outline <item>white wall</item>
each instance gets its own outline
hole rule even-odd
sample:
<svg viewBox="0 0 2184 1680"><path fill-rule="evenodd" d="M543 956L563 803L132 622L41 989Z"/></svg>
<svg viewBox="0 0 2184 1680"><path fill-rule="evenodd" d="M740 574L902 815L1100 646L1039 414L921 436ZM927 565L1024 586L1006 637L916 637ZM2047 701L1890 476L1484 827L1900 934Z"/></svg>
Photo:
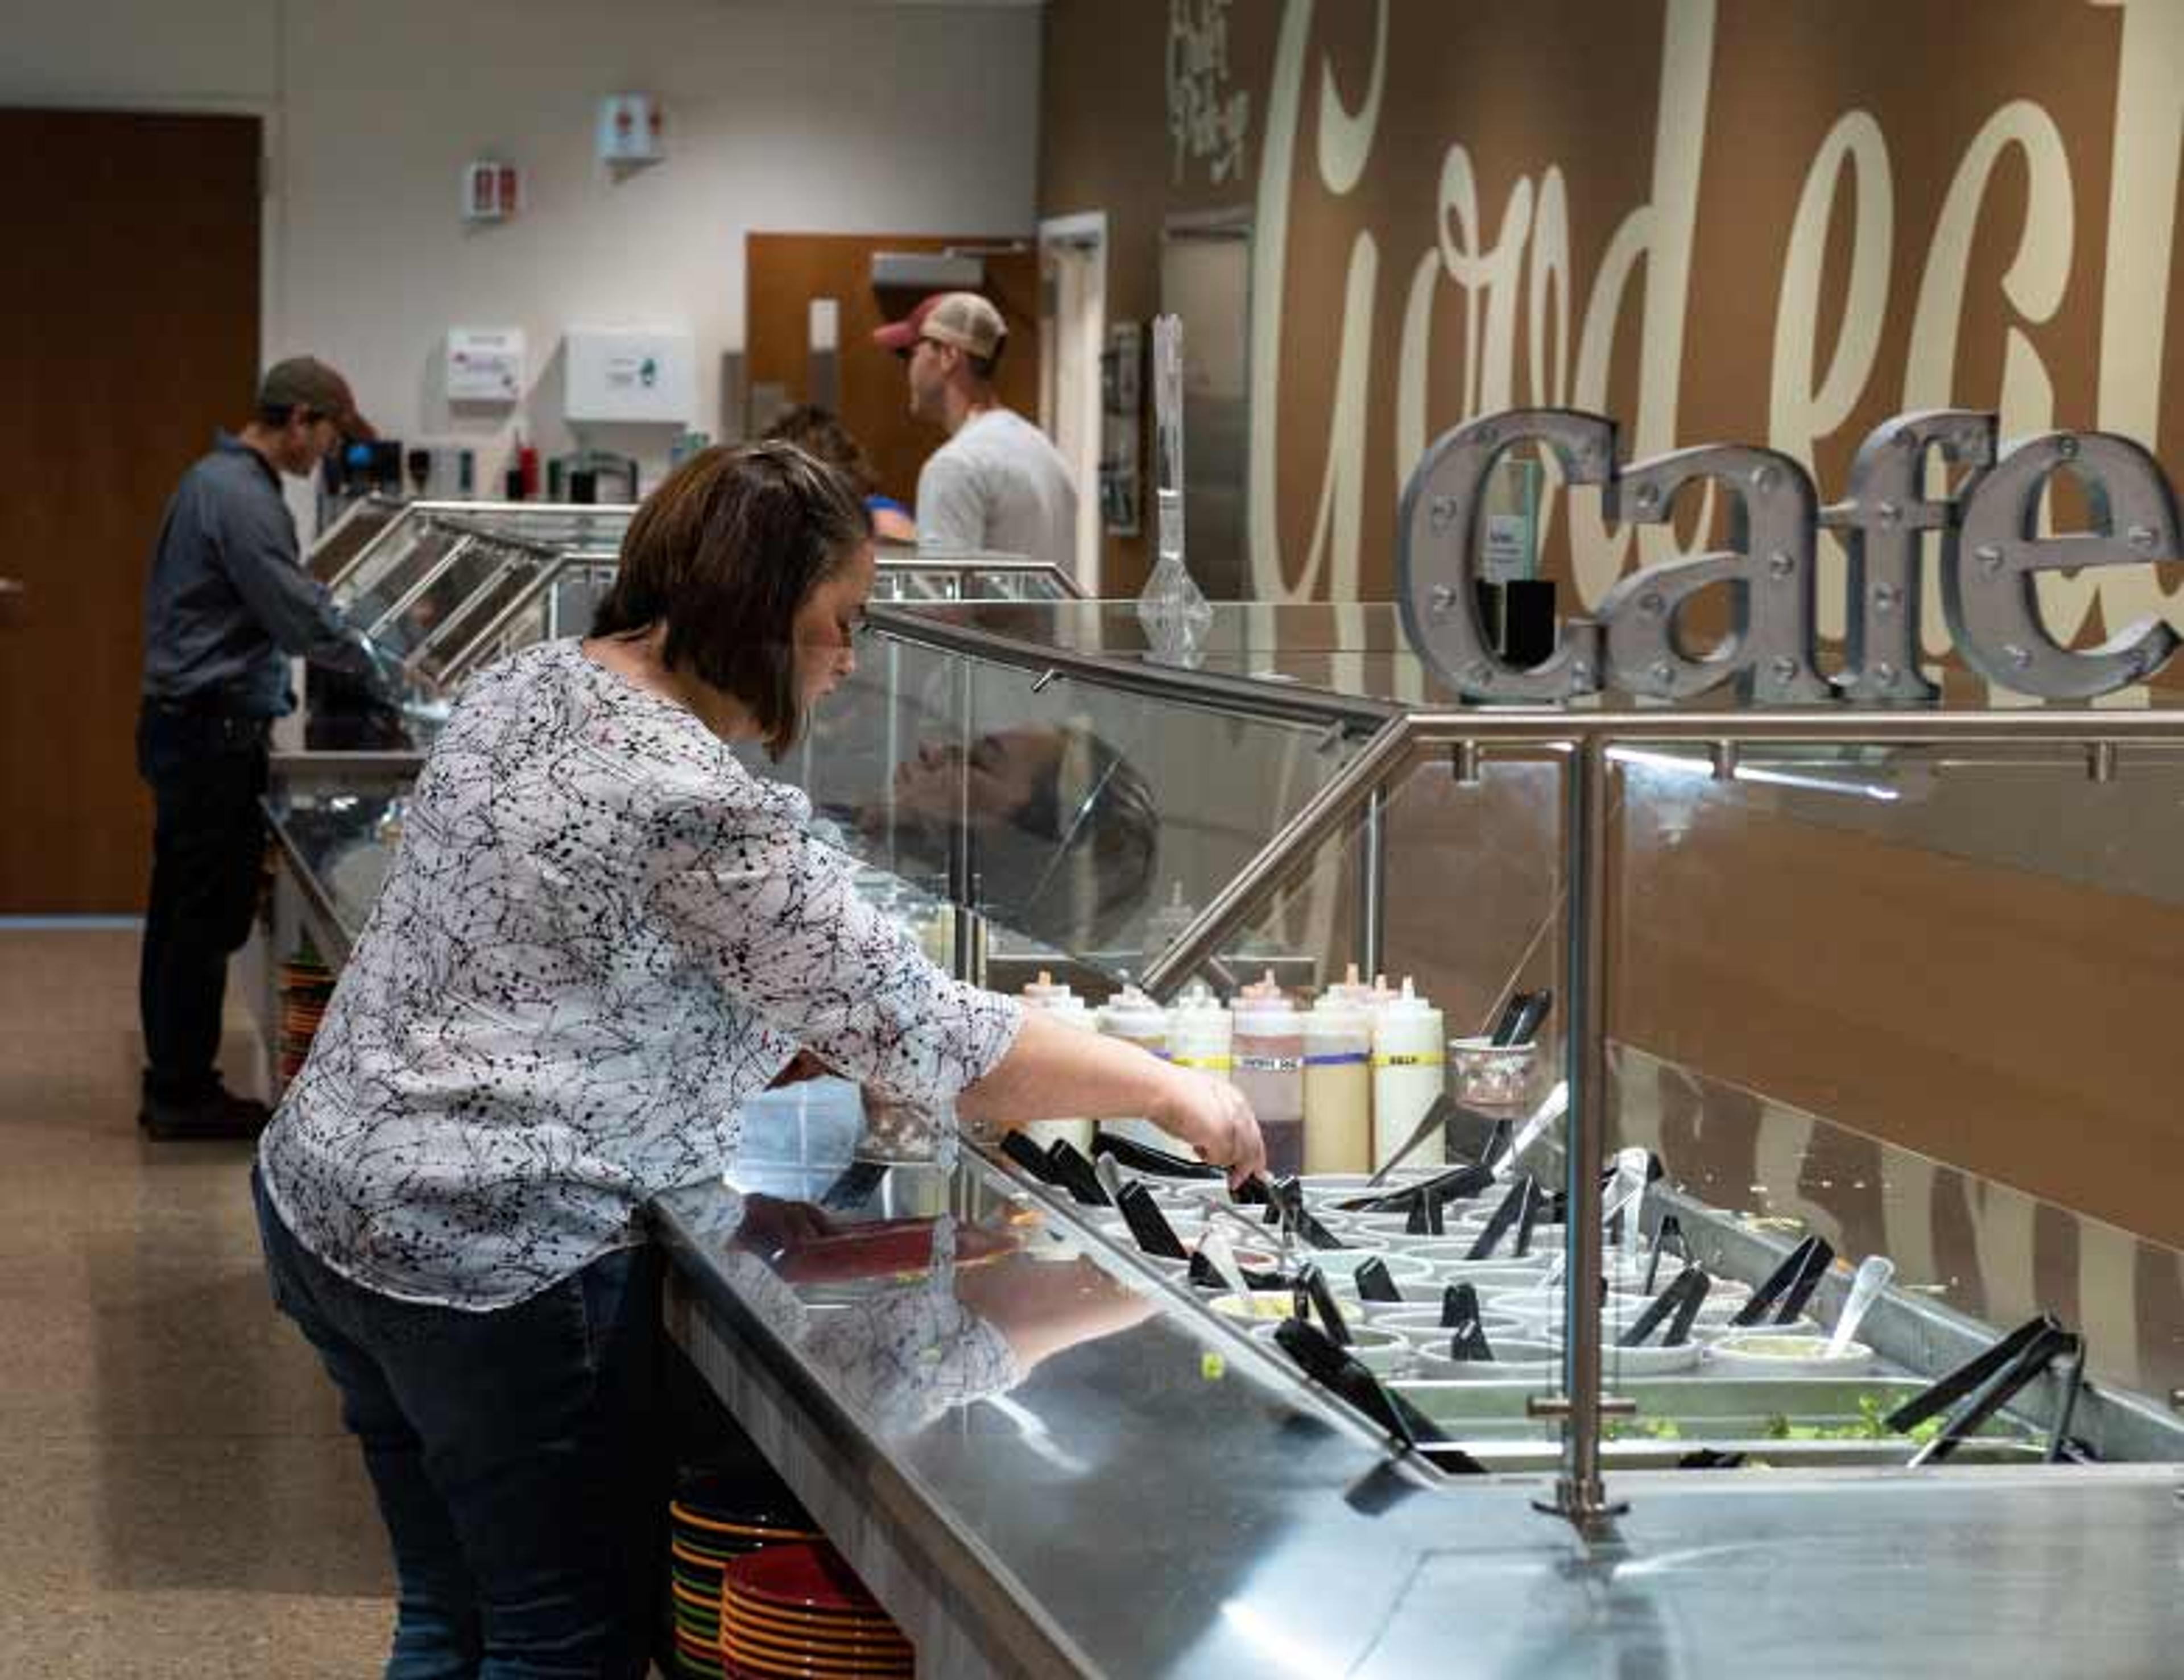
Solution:
<svg viewBox="0 0 2184 1680"><path fill-rule="evenodd" d="M719 433L721 357L744 346L744 234L755 231L1030 234L1035 224L1039 16L1033 8L856 3L849 0L75 0L13 19L0 68L0 103L256 109L270 118L265 330L268 358L308 349L340 365L380 429L412 442L465 442L480 448L481 487L495 484L511 420L492 409L450 414L436 387L449 325L522 325L532 345L530 437L551 453L571 442L554 415L560 378L552 354L566 325L686 325L698 337L699 429ZM593 155L597 100L616 91L653 93L667 114L668 159L617 181ZM493 154L525 170L525 212L507 225L469 228L458 217L460 166ZM668 439L653 429L618 429L593 440L660 461Z"/></svg>

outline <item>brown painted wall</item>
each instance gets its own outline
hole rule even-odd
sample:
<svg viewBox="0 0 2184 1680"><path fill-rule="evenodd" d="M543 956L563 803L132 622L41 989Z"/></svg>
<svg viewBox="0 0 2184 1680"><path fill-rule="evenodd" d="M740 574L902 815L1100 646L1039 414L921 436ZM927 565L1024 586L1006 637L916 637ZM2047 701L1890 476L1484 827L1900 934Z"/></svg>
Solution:
<svg viewBox="0 0 2184 1680"><path fill-rule="evenodd" d="M1201 80L1220 99L1249 102L1240 157L1171 141L1168 0L1052 0L1047 9L1042 215L1107 212L1110 318L1148 318L1158 306L1159 229L1169 214L1246 206L1256 217L1255 381L1279 381L1252 420L1269 442L1251 572L1262 598L1386 597L1400 483L1426 442L1468 416L1521 403L1569 403L1618 416L1626 457L1713 440L1769 443L1813 464L1824 497L1838 496L1859 439L1888 414L1943 403L1998 407L2005 438L2057 426L2138 437L2184 487L2184 268L2175 260L2184 113L2184 5L2081 0L1190 0L1179 9L1226 53ZM1616 1028L1633 1045L2173 1242L2184 1136L2159 1045L2184 997L2175 954L2184 876L2096 887L2009 855L1960 857L1912 829L1858 837L1761 812L1714 815L1689 844L1657 847L1623 883L1663 913L1624 926ZM1462 867L1468 833L1431 851L1429 906L1391 932L1462 1010L1491 999L1530 925ZM2170 604L2175 567L2042 581L2052 627L2083 643ZM1578 515L1557 509L1549 561L1571 595L1591 604L1641 554ZM1106 576L1118 593L1144 575L1144 545L1110 541ZM1832 145L1867 159L1865 175L1824 166ZM1643 252L1620 280L1607 259L1618 243ZM1938 606L1927 614L1930 653L1944 643ZM2024 812L1997 788L1996 818Z"/></svg>
<svg viewBox="0 0 2184 1680"><path fill-rule="evenodd" d="M2184 281L2166 254L2178 210L2172 101L2184 84L2184 22L2171 7L2062 0L1639 0L1608 7L1579 0L1388 0L1383 42L1375 4L1195 0L1184 9L1223 22L1228 75L1212 84L1250 101L1240 170L1217 182L1212 160L1171 146L1166 90L1171 8L1162 0L1056 0L1047 9L1042 214L1106 209L1111 221L1110 316L1145 318L1157 307L1158 228L1170 213L1254 206L1262 242L1285 216L1284 251L1261 273L1280 281L1273 535L1253 557L1263 595L1388 592L1396 492L1422 444L1471 413L1532 401L1575 401L1618 415L1631 453L1710 440L1770 442L1816 461L1824 493L1838 493L1856 442L1880 418L1926 400L2001 406L2006 432L2098 425L2154 442L2172 476L2184 479L2184 378L2173 375ZM1869 116L1890 200L1859 246L1880 284L1865 303L1846 305L1857 194L1841 181L1831 219L1815 198L1820 282L1810 309L1784 288L1799 203L1831 130ZM1615 293L1599 284L1609 243L1647 203L1671 209L1681 181L1692 203L1686 282L1677 284L1671 239ZM1770 418L1772 392L1811 390L1836 355L1847 323L1876 337L1845 369L1847 403L1813 435ZM1308 554L1330 463L1355 477L1357 534L1306 587ZM2103 298L2112 249L2169 275L2149 314ZM1468 293L1435 255L1492 254L1513 227L1509 285ZM1960 298L1948 285L1944 209L1954 183L1970 205ZM2142 142L2146 156L2128 169L2127 239L2110 234L2115 156ZM1469 324L1475 303L1511 309L1508 354L1488 350ZM1358 118L1355 181L1326 167L1344 109ZM1338 419L1346 325L1355 338L1356 425ZM1143 543L1111 540L1110 573L1123 585L1143 572ZM1476 233L1462 235L1453 176L1467 164L1476 190ZM1423 372L1422 426L1400 431L1405 371ZM1612 581L1613 553L1585 542L1589 600ZM1566 275L1535 283L1535 259L1566 249ZM1550 188L1566 207L1566 242L1546 229ZM1641 346L1665 355L1680 329L1682 357L1641 369ZM2053 155L2034 199L2026 158ZM1423 264L1424 307L1406 324ZM1914 343L1924 287L1936 292ZM1605 380L1580 376L1589 354Z"/></svg>

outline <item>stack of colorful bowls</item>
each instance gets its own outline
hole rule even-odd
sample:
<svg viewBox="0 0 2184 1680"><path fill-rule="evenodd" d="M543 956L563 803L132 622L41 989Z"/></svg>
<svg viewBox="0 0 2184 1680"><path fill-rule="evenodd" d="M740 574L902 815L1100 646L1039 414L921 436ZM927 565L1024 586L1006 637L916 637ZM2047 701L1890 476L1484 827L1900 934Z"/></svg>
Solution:
<svg viewBox="0 0 2184 1680"><path fill-rule="evenodd" d="M822 1544L780 1546L735 1561L725 1570L721 1614L722 1673L731 1680L820 1680L820 1677L855 1677L863 1680L913 1674L914 1648L833 1548Z"/></svg>
<svg viewBox="0 0 2184 1680"><path fill-rule="evenodd" d="M280 1076L283 1083L293 1080L300 1071L323 1018L333 987L333 976L323 964L312 956L302 954L278 965L281 1019L278 1046Z"/></svg>
<svg viewBox="0 0 2184 1680"><path fill-rule="evenodd" d="M724 1574L729 1565L770 1546L816 1540L818 1535L800 1508L779 1495L738 1494L723 1484L696 1477L687 1479L678 1497L671 1501L671 1580L675 1648L680 1672L688 1680L721 1680L723 1676L722 1611Z"/></svg>

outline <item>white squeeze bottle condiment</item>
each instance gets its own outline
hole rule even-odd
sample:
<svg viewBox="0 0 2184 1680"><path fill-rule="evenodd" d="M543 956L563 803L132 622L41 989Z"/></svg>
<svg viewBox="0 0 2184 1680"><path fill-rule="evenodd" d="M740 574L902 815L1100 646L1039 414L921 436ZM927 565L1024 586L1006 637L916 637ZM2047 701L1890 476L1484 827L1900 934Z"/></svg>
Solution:
<svg viewBox="0 0 2184 1680"><path fill-rule="evenodd" d="M1372 1022L1363 1003L1339 983L1323 993L1303 1019L1304 1070L1304 1171L1310 1174L1357 1173L1369 1171L1372 1164Z"/></svg>
<svg viewBox="0 0 2184 1680"><path fill-rule="evenodd" d="M1038 1010L1057 1022L1085 1031L1094 1031L1095 1023L1089 1008L1066 983L1056 984L1048 971L1040 971L1035 981L1023 987L1021 996L1028 1007ZM1067 1142L1088 1156L1092 1149L1095 1126L1092 1120L1068 1118L1028 1122L1022 1129L1029 1139L1044 1149L1057 1139Z"/></svg>
<svg viewBox="0 0 2184 1680"><path fill-rule="evenodd" d="M1229 1012L1202 982L1195 982L1178 999L1169 1015L1169 1060L1179 1066L1189 1067L1217 1079L1229 1079L1232 1064L1233 1021ZM1162 1146L1178 1152L1185 1149L1176 1139L1166 1139Z"/></svg>
<svg viewBox="0 0 2184 1680"><path fill-rule="evenodd" d="M1113 994L1098 1016L1098 1028L1104 1035L1131 1043L1166 1060L1168 1052L1169 1013L1152 998L1133 984L1127 984ZM1102 1123L1104 1131L1173 1153L1178 1149L1178 1141L1145 1119L1111 1119Z"/></svg>
<svg viewBox="0 0 2184 1680"><path fill-rule="evenodd" d="M1330 985L1322 996L1346 999L1362 1007L1369 1007L1374 999L1374 988L1373 984L1361 981L1358 965L1354 962L1347 965L1344 980Z"/></svg>
<svg viewBox="0 0 2184 1680"><path fill-rule="evenodd" d="M1173 1063L1225 1078L1231 1073L1233 1026L1232 1016L1202 981L1195 982L1178 998L1168 1020L1169 1058Z"/></svg>
<svg viewBox="0 0 2184 1680"><path fill-rule="evenodd" d="M1379 1007L1373 1017L1373 1162L1376 1169L1401 1150L1444 1088L1445 1028L1442 1012L1416 995L1407 976L1399 994ZM1440 1138L1429 1138L1406 1158L1405 1165L1436 1166L1445 1163L1445 1142Z"/></svg>
<svg viewBox="0 0 2184 1680"><path fill-rule="evenodd" d="M1185 902L1182 882L1173 882L1170 898L1166 904L1156 910L1147 918L1143 941L1145 954L1149 958L1163 951L1196 921L1197 909Z"/></svg>
<svg viewBox="0 0 2184 1680"><path fill-rule="evenodd" d="M1304 1171L1304 1019L1269 971L1257 985L1246 987L1235 999L1233 1012L1233 1080L1253 1109L1265 1143L1268 1173L1279 1179Z"/></svg>

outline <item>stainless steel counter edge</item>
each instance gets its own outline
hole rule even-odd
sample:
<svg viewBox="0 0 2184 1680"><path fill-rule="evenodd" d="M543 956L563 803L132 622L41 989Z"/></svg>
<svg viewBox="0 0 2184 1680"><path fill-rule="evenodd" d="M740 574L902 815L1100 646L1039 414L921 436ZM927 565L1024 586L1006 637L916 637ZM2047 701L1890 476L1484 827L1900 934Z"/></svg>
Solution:
<svg viewBox="0 0 2184 1680"><path fill-rule="evenodd" d="M692 1232L666 1211L659 1224L684 1289L731 1346L733 1388L762 1394L851 1468L851 1527L886 1524L901 1590L905 1553L969 1607L983 1660L922 1661L922 1672L1240 1674L1694 1677L1793 1670L1802 1676L1988 1675L2052 1637L2077 1676L2150 1677L2184 1637L2184 1607L2172 1590L2184 1530L2176 1466L2128 1465L2059 1469L1796 1470L1745 1477L1634 1471L1614 1475L1610 1492L1631 1502L1630 1514L1590 1538L1529 1508L1543 1482L1507 1476L1451 1480L1381 1513L1367 1549L1334 1492L1312 1533L1207 1533L1202 1544L1239 1561L1244 1588L1165 1627L1183 1640L1152 1666L1098 1668L1056 1621L1122 1616L1128 1602L1047 1605L942 1502L942 1494L859 1425L743 1303ZM1191 1489L1170 1484L1157 1497L1177 1515L1191 1508ZM1178 1584L1150 1577L1139 1583L1142 1609ZM1503 1609L1481 1620L1485 1594Z"/></svg>
<svg viewBox="0 0 2184 1680"><path fill-rule="evenodd" d="M730 1406L800 1498L820 1517L833 1540L920 1648L920 1673L955 1675L969 1672L971 1656L989 1673L1099 1673L991 1549L950 1521L935 1491L867 1434L823 1387L812 1381L761 1319L749 1310L706 1260L703 1243L667 1208L655 1207L653 1221L674 1268L670 1287L688 1289L710 1316L708 1327L722 1338L738 1383L760 1385L771 1417L752 1416L747 1406ZM780 1423L807 1425L827 1448L829 1478L848 1468L859 1496L856 1523L831 1510L794 1463L783 1464ZM935 1644L955 1653L945 1666L936 1666ZM719 1393L724 1371L703 1371ZM950 1611L951 1598L972 1614L967 1618ZM943 1592L925 1584L933 1576L947 1584ZM702 1349L688 1348L704 1371ZM876 1521L884 1532L876 1536L866 1531ZM670 1329L676 1329L671 1297Z"/></svg>

